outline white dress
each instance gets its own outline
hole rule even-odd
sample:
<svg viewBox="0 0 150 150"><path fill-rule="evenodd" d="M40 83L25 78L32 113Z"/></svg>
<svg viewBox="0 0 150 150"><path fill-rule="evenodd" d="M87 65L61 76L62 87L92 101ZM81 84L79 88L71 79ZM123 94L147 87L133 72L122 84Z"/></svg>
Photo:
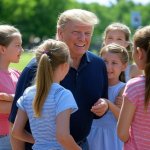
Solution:
<svg viewBox="0 0 150 150"><path fill-rule="evenodd" d="M122 150L123 143L120 141L117 135L116 128L117 121L112 112L110 111L108 111L102 118L98 119L94 119L92 125L90 133L88 137L89 146L90 150ZM113 86L109 86L108 93L108 97L110 101L114 103L120 91L125 85L125 83L121 82L119 82L119 83Z"/></svg>

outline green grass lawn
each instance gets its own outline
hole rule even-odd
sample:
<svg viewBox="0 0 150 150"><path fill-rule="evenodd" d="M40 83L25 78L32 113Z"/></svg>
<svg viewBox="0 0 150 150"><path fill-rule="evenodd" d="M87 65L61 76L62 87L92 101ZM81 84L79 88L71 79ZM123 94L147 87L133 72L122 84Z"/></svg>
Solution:
<svg viewBox="0 0 150 150"><path fill-rule="evenodd" d="M10 64L10 68L12 68L16 69L20 71L22 71L24 68L28 63L34 56L34 54L30 52L24 52L21 57L19 63L12 63Z"/></svg>

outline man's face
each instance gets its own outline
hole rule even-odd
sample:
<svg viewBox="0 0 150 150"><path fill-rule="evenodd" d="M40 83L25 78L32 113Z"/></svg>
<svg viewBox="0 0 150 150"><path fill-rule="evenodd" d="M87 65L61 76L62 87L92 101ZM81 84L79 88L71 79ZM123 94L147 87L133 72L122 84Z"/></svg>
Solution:
<svg viewBox="0 0 150 150"><path fill-rule="evenodd" d="M68 46L70 50L70 52L72 57L81 57L88 49L90 45L92 35L94 27L90 25L88 25L78 22L71 22L71 21L67 23L64 29L60 29L59 32L58 37L59 35L59 40L64 41Z"/></svg>

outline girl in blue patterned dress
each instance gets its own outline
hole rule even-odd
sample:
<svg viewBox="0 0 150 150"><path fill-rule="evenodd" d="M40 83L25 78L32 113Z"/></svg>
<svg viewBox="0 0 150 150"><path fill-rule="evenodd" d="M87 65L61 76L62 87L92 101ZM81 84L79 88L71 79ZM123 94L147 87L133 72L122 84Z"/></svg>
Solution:
<svg viewBox="0 0 150 150"><path fill-rule="evenodd" d="M122 98L117 96L120 96L121 96L125 85L124 81L123 83L122 81L124 77L124 73L123 73L126 68L128 61L128 54L127 50L123 47L116 44L108 44L110 45L105 46L101 49L100 54L104 61L106 65L107 69L109 87L108 90L108 99L110 100L107 100L109 107L109 111L103 117L99 119L95 119L93 122L90 134L89 133L88 139L90 150L122 150L122 146L123 144L119 139L117 135L116 128L117 121L122 101ZM118 97L117 103L115 103L117 97Z"/></svg>

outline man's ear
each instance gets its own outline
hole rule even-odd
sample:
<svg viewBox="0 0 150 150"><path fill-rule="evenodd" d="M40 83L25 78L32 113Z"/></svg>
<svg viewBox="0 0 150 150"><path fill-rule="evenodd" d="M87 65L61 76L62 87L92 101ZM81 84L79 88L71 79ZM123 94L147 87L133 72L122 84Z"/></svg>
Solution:
<svg viewBox="0 0 150 150"><path fill-rule="evenodd" d="M57 39L63 41L63 32L61 28L58 28L57 31Z"/></svg>
<svg viewBox="0 0 150 150"><path fill-rule="evenodd" d="M125 48L127 48L130 44L131 43L127 41L125 44Z"/></svg>

